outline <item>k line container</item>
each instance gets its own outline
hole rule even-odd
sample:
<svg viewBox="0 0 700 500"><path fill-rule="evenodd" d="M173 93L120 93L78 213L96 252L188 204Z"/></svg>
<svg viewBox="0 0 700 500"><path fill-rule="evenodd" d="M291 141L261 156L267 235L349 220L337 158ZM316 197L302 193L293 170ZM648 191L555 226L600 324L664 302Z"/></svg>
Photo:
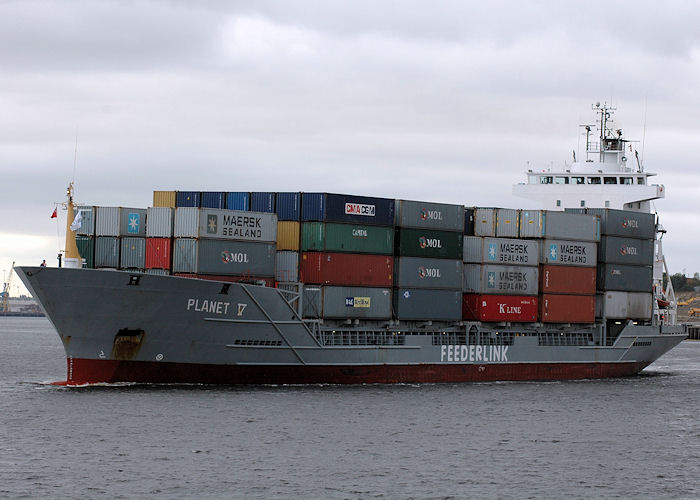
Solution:
<svg viewBox="0 0 700 500"><path fill-rule="evenodd" d="M283 221L299 221L301 217L301 193L297 192L277 192L276 209L278 220Z"/></svg>
<svg viewBox="0 0 700 500"><path fill-rule="evenodd" d="M95 236L76 235L76 243L79 255L83 261L83 267L90 268L94 268L95 244Z"/></svg>
<svg viewBox="0 0 700 500"><path fill-rule="evenodd" d="M78 235L93 236L95 232L96 207L92 206L83 206L85 205L75 207L74 216L77 217L79 211L81 214L81 220L80 227L74 232Z"/></svg>
<svg viewBox="0 0 700 500"><path fill-rule="evenodd" d="M176 204L176 191L153 191L153 207L162 207L175 208Z"/></svg>
<svg viewBox="0 0 700 500"><path fill-rule="evenodd" d="M201 194L200 192L190 191L176 191L176 207L200 207Z"/></svg>
<svg viewBox="0 0 700 500"><path fill-rule="evenodd" d="M134 237L121 237L120 266L121 269L136 269L140 270L145 268L145 252L146 238Z"/></svg>
<svg viewBox="0 0 700 500"><path fill-rule="evenodd" d="M463 294L462 319L466 320L488 322L508 322L531 323L537 320L538 307L537 306L537 297L494 295Z"/></svg>
<svg viewBox="0 0 700 500"><path fill-rule="evenodd" d="M172 240L169 238L147 238L145 250L146 251L145 264L145 269L170 269L172 258Z"/></svg>
<svg viewBox="0 0 700 500"><path fill-rule="evenodd" d="M250 194L247 192L228 192L226 196L226 208L230 210L234 210L249 211L249 198Z"/></svg>
<svg viewBox="0 0 700 500"><path fill-rule="evenodd" d="M539 292L547 294L591 295L595 295L596 291L596 268L592 267L560 266L554 265L541 265L539 275Z"/></svg>
<svg viewBox="0 0 700 500"><path fill-rule="evenodd" d="M97 237L95 244L95 268L118 268L120 260L119 256L120 248L120 242L118 237L108 237Z"/></svg>
<svg viewBox="0 0 700 500"><path fill-rule="evenodd" d="M275 280L281 282L299 282L299 252L293 251L277 251L275 259Z"/></svg>
<svg viewBox="0 0 700 500"><path fill-rule="evenodd" d="M201 208L209 208L222 209L226 208L226 193L222 192L201 192Z"/></svg>
<svg viewBox="0 0 700 500"><path fill-rule="evenodd" d="M276 193L272 192L252 192L250 200L250 210L255 212L274 213L275 209Z"/></svg>
<svg viewBox="0 0 700 500"><path fill-rule="evenodd" d="M464 225L464 207L459 205L432 203L418 201L396 200L395 204L396 214L396 225L400 227L417 228L423 228L450 231L457 231L462 232Z"/></svg>
<svg viewBox="0 0 700 500"><path fill-rule="evenodd" d="M458 290L442 290L411 288L396 288L394 296L394 311L396 319L404 320L460 321L462 313L462 293Z"/></svg>
<svg viewBox="0 0 700 500"><path fill-rule="evenodd" d="M454 289L461 291L462 283L462 270L463 264L461 260L436 259L432 258L408 257L401 257L396 259L394 271L395 274L394 281L395 286L405 288Z"/></svg>
<svg viewBox="0 0 700 500"><path fill-rule="evenodd" d="M599 220L596 216L553 211L546 211L544 214L544 230L541 236L548 239L555 239L596 242L600 240L600 231Z"/></svg>
<svg viewBox="0 0 700 500"><path fill-rule="evenodd" d="M300 223L296 221L288 221L284 220L278 221L277 228L277 251L283 250L298 251L299 249L300 235Z"/></svg>
<svg viewBox="0 0 700 500"><path fill-rule="evenodd" d="M393 226L395 203L393 199L365 197L341 194L315 193L303 193L302 200L302 221L312 221L331 222L366 225Z"/></svg>
<svg viewBox="0 0 700 500"><path fill-rule="evenodd" d="M391 288L346 287L326 286L312 286L304 286L303 307L303 316L309 318L323 318L352 319L356 318L369 319L391 319L392 303L392 298Z"/></svg>
<svg viewBox="0 0 700 500"><path fill-rule="evenodd" d="M631 238L648 239L655 239L655 218L654 214L640 212L602 208L586 208L588 209L566 209L567 212L571 211L576 212L580 210L585 210L586 214L599 216L600 220L600 227L601 235L616 236Z"/></svg>
<svg viewBox="0 0 700 500"><path fill-rule="evenodd" d="M467 293L509 295L536 295L538 291L538 268L530 266L511 266L464 264L464 272L463 291Z"/></svg>
<svg viewBox="0 0 700 500"><path fill-rule="evenodd" d="M496 237L496 208L475 208L474 217L474 235L479 236Z"/></svg>
<svg viewBox="0 0 700 500"><path fill-rule="evenodd" d="M301 251L322 251L356 253L386 254L391 255L394 250L394 229L390 227L385 227L366 225L325 223L319 222L306 222L302 224Z"/></svg>
<svg viewBox="0 0 700 500"><path fill-rule="evenodd" d="M648 266L653 266L654 241L610 236L603 236L598 249L598 260L603 263L635 265Z"/></svg>
<svg viewBox="0 0 700 500"><path fill-rule="evenodd" d="M174 209L167 207L149 207L147 210L146 222L146 236L148 237L169 238L173 236L174 218Z"/></svg>
<svg viewBox="0 0 700 500"><path fill-rule="evenodd" d="M512 239L502 238L487 238L471 236L465 236L463 240L463 261L470 263L489 263L509 265L528 265L537 266L539 262L539 242L535 240Z"/></svg>
<svg viewBox="0 0 700 500"><path fill-rule="evenodd" d="M519 211L516 209L512 209L498 208L496 211L496 237L517 238L519 233Z"/></svg>
<svg viewBox="0 0 700 500"><path fill-rule="evenodd" d="M461 233L423 229L401 228L396 230L395 241L395 255L403 257L420 257L454 259L461 259L463 255L463 237Z"/></svg>
<svg viewBox="0 0 700 500"><path fill-rule="evenodd" d="M475 208L465 207L464 222L464 235L469 236L474 236L474 226Z"/></svg>
<svg viewBox="0 0 700 500"><path fill-rule="evenodd" d="M596 295L596 317L605 319L620 320L628 319L642 321L650 321L652 314L652 308L653 294L649 293L613 291L607 291Z"/></svg>
<svg viewBox="0 0 700 500"><path fill-rule="evenodd" d="M543 240L541 243L541 257L540 262L544 264L568 266L587 267L594 267L597 263L597 244L593 242L560 240Z"/></svg>
<svg viewBox="0 0 700 500"><path fill-rule="evenodd" d="M542 294L539 298L539 320L544 323L591 323L595 322L595 305L596 299L595 295L575 295L553 294Z"/></svg>
<svg viewBox="0 0 700 500"><path fill-rule="evenodd" d="M597 268L597 285L599 290L606 290L630 292L652 292L652 267L601 263Z"/></svg>
<svg viewBox="0 0 700 500"><path fill-rule="evenodd" d="M301 258L301 265L300 280L305 283L336 285L352 285L390 287L393 283L393 274L394 260L392 256L361 254L303 252Z"/></svg>

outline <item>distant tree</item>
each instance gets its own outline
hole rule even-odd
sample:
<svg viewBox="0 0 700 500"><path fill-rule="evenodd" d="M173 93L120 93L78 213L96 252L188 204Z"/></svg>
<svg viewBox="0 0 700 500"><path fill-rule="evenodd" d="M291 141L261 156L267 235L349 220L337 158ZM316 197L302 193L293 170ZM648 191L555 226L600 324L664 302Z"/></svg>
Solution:
<svg viewBox="0 0 700 500"><path fill-rule="evenodd" d="M693 289L688 286L687 279L685 275L681 273L676 273L671 276L671 280L673 287L675 291L688 291Z"/></svg>
<svg viewBox="0 0 700 500"><path fill-rule="evenodd" d="M698 280L700 280L700 273L696 272L695 272L693 276L693 279Z"/></svg>

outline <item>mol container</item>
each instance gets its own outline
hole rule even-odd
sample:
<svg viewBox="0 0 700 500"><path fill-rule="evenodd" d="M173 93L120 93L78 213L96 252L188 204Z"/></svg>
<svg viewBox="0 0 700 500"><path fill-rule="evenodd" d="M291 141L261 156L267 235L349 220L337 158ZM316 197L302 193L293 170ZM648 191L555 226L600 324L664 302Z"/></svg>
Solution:
<svg viewBox="0 0 700 500"><path fill-rule="evenodd" d="M94 268L95 244L95 236L76 235L76 243L78 252L83 262L83 267L90 268Z"/></svg>
<svg viewBox="0 0 700 500"><path fill-rule="evenodd" d="M463 240L463 261L470 263L489 263L509 265L529 265L536 266L539 262L539 242L535 240L509 239L503 238L486 238L470 236L465 236Z"/></svg>
<svg viewBox="0 0 700 500"><path fill-rule="evenodd" d="M80 212L80 227L74 232L78 235L91 236L95 235L95 229L96 207L92 206L83 206L85 205L75 207L75 217L77 217Z"/></svg>
<svg viewBox="0 0 700 500"><path fill-rule="evenodd" d="M605 319L620 320L630 319L640 321L650 321L652 314L653 294L649 293L635 292L607 291L596 295L596 317Z"/></svg>
<svg viewBox="0 0 700 500"><path fill-rule="evenodd" d="M550 265L541 265L539 273L539 292L547 294L591 295L595 295L596 289L596 267L582 267Z"/></svg>
<svg viewBox="0 0 700 500"><path fill-rule="evenodd" d="M597 263L597 244L593 242L560 240L553 240L547 239L542 241L540 249L541 255L540 261L542 264L583 267L595 267Z"/></svg>
<svg viewBox="0 0 700 500"><path fill-rule="evenodd" d="M96 236L145 236L146 218L147 213L146 209L118 207L97 207L96 232Z"/></svg>
<svg viewBox="0 0 700 500"><path fill-rule="evenodd" d="M275 266L275 244L255 242L220 240L176 238L174 242L173 255L173 273L188 273L222 275L273 277Z"/></svg>
<svg viewBox="0 0 700 500"><path fill-rule="evenodd" d="M606 290L630 292L652 292L652 267L601 263L597 269L597 285L599 290Z"/></svg>
<svg viewBox="0 0 700 500"><path fill-rule="evenodd" d="M595 322L595 305L596 299L595 295L576 295L554 294L541 294L539 298L539 321L546 323L591 323Z"/></svg>
<svg viewBox="0 0 700 500"><path fill-rule="evenodd" d="M302 221L309 221L332 222L368 225L393 226L394 222L395 201L393 199L365 197L341 194L315 193L302 193Z"/></svg>
<svg viewBox="0 0 700 500"><path fill-rule="evenodd" d="M299 282L299 253L295 251L277 251L275 258L275 280L281 282Z"/></svg>
<svg viewBox="0 0 700 500"><path fill-rule="evenodd" d="M391 319L392 299L392 292L390 288L345 287L335 286L318 286L313 285L304 287L303 298L303 318L354 319L354 318L385 320Z"/></svg>
<svg viewBox="0 0 700 500"><path fill-rule="evenodd" d="M304 252L301 257L300 272L300 281L306 283L336 285L355 285L389 287L393 285L393 274L394 260L392 256L378 255L337 253L314 252Z"/></svg>
<svg viewBox="0 0 700 500"><path fill-rule="evenodd" d="M648 239L655 239L655 218L654 214L624 210L620 210L605 208L589 208L585 209L566 209L565 212L584 213L600 217L600 229L601 235L616 236L631 238Z"/></svg>
<svg viewBox="0 0 700 500"><path fill-rule="evenodd" d="M512 266L465 264L464 269L463 291L467 293L508 295L538 295L538 268L530 266Z"/></svg>
<svg viewBox="0 0 700 500"><path fill-rule="evenodd" d="M653 265L654 241L610 236L603 236L598 249L598 260L605 263L649 266Z"/></svg>
<svg viewBox="0 0 700 500"><path fill-rule="evenodd" d="M396 288L394 296L394 311L397 319L406 320L460 321L461 317L462 292L458 290L440 290L409 288Z"/></svg>
<svg viewBox="0 0 700 500"><path fill-rule="evenodd" d="M301 251L320 251L392 255L394 248L394 229L390 227L385 227L366 225L313 222L306 222L302 224L301 245Z"/></svg>
<svg viewBox="0 0 700 500"><path fill-rule="evenodd" d="M98 236L95 243L95 268L118 268L120 260L119 258L120 246L120 242L118 237Z"/></svg>
<svg viewBox="0 0 700 500"><path fill-rule="evenodd" d="M123 237L125 238L121 238L120 267L122 269L131 269L140 270L145 268L145 250L146 238Z"/></svg>
<svg viewBox="0 0 700 500"><path fill-rule="evenodd" d="M246 192L228 192L226 195L226 208L231 210L249 211L249 201L250 193Z"/></svg>
<svg viewBox="0 0 700 500"><path fill-rule="evenodd" d="M173 236L173 227L174 219L173 215L174 209L167 207L149 207L147 210L147 215L146 236L152 238L156 237L161 238L169 238Z"/></svg>
<svg viewBox="0 0 700 500"><path fill-rule="evenodd" d="M473 234L476 236L496 237L496 208L474 208L474 230Z"/></svg>
<svg viewBox="0 0 700 500"><path fill-rule="evenodd" d="M145 259L145 269L170 269L171 265L171 260L172 254L171 250L172 246L172 240L169 238L147 238L145 249L146 254Z"/></svg>
<svg viewBox="0 0 700 500"><path fill-rule="evenodd" d="M272 243L277 241L277 219L275 214L267 213L212 209L178 208L175 214L174 235L178 237L205 238L263 242Z"/></svg>
<svg viewBox="0 0 700 500"><path fill-rule="evenodd" d="M487 322L515 322L528 323L535 322L537 318L537 297L532 297L497 295L464 294L462 304L462 319L467 320Z"/></svg>
<svg viewBox="0 0 700 500"><path fill-rule="evenodd" d="M518 222L519 220L519 211L515 209L498 208L496 211L496 237L504 237L517 238L519 234L518 230L519 226Z"/></svg>
<svg viewBox="0 0 700 500"><path fill-rule="evenodd" d="M461 290L462 284L462 270L463 264L461 260L436 259L432 258L408 257L401 257L396 259L394 271L394 283L396 287L412 288L451 289Z"/></svg>
<svg viewBox="0 0 700 500"><path fill-rule="evenodd" d="M402 200L396 200L396 225L400 227L415 228L422 228L462 232L464 224L464 207L460 205L444 204Z"/></svg>
<svg viewBox="0 0 700 500"><path fill-rule="evenodd" d="M461 233L423 229L401 228L396 231L395 242L395 254L399 256L439 258L452 259L461 259L463 252L463 237Z"/></svg>

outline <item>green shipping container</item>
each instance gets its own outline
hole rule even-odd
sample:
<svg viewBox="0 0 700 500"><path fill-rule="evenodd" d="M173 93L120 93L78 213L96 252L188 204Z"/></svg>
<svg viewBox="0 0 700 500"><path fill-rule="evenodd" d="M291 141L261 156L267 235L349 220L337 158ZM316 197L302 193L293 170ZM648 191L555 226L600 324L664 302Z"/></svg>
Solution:
<svg viewBox="0 0 700 500"><path fill-rule="evenodd" d="M463 234L459 232L438 231L434 230L401 228L396 230L396 256L441 258L450 259L461 259L463 250Z"/></svg>
<svg viewBox="0 0 700 500"><path fill-rule="evenodd" d="M377 254L392 255L394 246L393 235L393 227L315 222L307 222L302 224L302 251L320 251Z"/></svg>
<svg viewBox="0 0 700 500"><path fill-rule="evenodd" d="M76 235L76 243L78 251L82 260L85 262L84 267L90 268L94 268L95 241L93 236Z"/></svg>

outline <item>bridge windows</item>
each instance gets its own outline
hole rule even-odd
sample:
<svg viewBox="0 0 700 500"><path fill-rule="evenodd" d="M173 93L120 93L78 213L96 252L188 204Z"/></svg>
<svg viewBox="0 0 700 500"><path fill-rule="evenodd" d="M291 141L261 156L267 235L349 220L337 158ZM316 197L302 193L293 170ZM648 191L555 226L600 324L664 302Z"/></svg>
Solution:
<svg viewBox="0 0 700 500"><path fill-rule="evenodd" d="M540 176L540 184L553 184L553 176Z"/></svg>
<svg viewBox="0 0 700 500"><path fill-rule="evenodd" d="M601 178L599 177L588 177L587 179L587 183L590 184L601 184Z"/></svg>
<svg viewBox="0 0 700 500"><path fill-rule="evenodd" d="M604 184L609 185L613 184L617 184L617 177L604 177Z"/></svg>
<svg viewBox="0 0 700 500"><path fill-rule="evenodd" d="M620 179L620 183L625 185L629 185L633 184L633 178L629 177L621 177Z"/></svg>
<svg viewBox="0 0 700 500"><path fill-rule="evenodd" d="M571 183L574 184L582 184L586 183L583 181L585 181L584 177L579 176L575 176L571 178Z"/></svg>
<svg viewBox="0 0 700 500"><path fill-rule="evenodd" d="M562 176L558 176L556 177L555 178L555 184L569 184L569 178L567 177Z"/></svg>
<svg viewBox="0 0 700 500"><path fill-rule="evenodd" d="M637 180L637 184L639 185L643 185L645 184L645 180L644 177L638 177Z"/></svg>

